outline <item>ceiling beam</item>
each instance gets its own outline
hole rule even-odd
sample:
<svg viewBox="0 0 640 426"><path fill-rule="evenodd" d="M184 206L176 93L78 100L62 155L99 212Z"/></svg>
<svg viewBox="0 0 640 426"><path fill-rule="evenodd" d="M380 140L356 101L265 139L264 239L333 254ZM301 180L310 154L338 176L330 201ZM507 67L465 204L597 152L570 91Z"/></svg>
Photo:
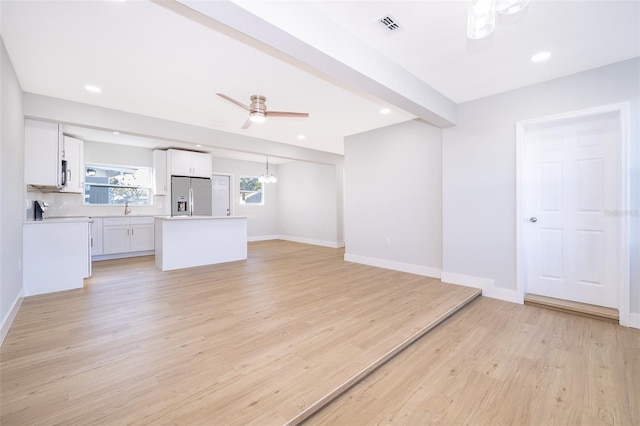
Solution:
<svg viewBox="0 0 640 426"><path fill-rule="evenodd" d="M374 96L413 114L436 127L450 127L456 124L457 105L452 101L418 78L363 42L304 2L261 2L178 0L177 3L159 2L163 5L215 28L217 22L286 55L302 64L307 65L342 84ZM208 24L202 17L215 21ZM178 2L191 10L179 7ZM202 15L197 18L192 11Z"/></svg>

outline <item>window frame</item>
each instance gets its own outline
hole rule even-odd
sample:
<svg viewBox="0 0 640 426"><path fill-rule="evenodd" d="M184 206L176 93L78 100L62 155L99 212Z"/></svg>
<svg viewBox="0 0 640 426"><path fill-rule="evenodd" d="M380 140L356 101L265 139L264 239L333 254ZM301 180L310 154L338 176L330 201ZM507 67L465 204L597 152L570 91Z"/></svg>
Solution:
<svg viewBox="0 0 640 426"><path fill-rule="evenodd" d="M255 206L265 206L265 187L264 183L259 181L259 176L255 175L239 175L238 181L239 185L238 187L239 203L240 205ZM242 187L242 183L243 179L255 179L256 183L260 185L260 189L259 193L261 194L261 201L258 203L254 203L250 202L248 203L244 200ZM253 192L258 194L258 191Z"/></svg>
<svg viewBox="0 0 640 426"><path fill-rule="evenodd" d="M87 162L83 164L83 169L85 174L84 179L83 205L90 206L123 206L128 202L130 206L153 206L154 201L153 182L153 168L148 166L133 166L121 164L109 164L101 163ZM87 177L86 173L89 168L108 170L130 169L139 170L146 170L148 174L148 186L116 185L91 182L87 182ZM93 203L89 202L87 197L89 193L87 191L87 186L93 187L112 188L134 189L136 190L140 189L148 191L148 203L143 204L126 201L119 203Z"/></svg>

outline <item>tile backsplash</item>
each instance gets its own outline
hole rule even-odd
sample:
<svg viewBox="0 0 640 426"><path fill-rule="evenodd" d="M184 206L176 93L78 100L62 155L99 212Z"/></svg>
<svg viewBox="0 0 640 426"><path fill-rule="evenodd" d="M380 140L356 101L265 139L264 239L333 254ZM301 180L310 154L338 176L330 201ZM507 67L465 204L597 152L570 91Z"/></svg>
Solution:
<svg viewBox="0 0 640 426"><path fill-rule="evenodd" d="M61 193L32 191L27 191L25 205L25 217L27 220L33 218L33 211L32 209L34 200L42 200L49 203L48 209L43 216L47 217L89 216L115 216L124 215L124 206L118 205L87 205L83 204L83 198L82 194ZM164 196L154 196L153 205L149 206L144 206L130 205L131 215L147 215L151 216L169 214L164 211Z"/></svg>

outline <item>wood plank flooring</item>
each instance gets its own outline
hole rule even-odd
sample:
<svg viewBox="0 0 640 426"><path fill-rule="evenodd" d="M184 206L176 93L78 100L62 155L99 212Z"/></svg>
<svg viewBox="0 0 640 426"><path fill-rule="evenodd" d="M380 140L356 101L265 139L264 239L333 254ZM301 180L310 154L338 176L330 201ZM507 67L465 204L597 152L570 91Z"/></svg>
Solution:
<svg viewBox="0 0 640 426"><path fill-rule="evenodd" d="M425 425L640 425L640 330L627 328L603 321L531 306L513 304L482 297L473 302L305 422L306 425L375 425L380 424Z"/></svg>
<svg viewBox="0 0 640 426"><path fill-rule="evenodd" d="M152 257L94 263L94 274L83 289L26 298L0 351L0 421L1 425L99 424L103 425L148 424L232 425L237 424L279 425L302 418L314 404L333 393L391 351L476 294L477 290L448 284L432 279L342 261L343 251L282 241L250 243L249 260L163 273L155 268Z"/></svg>

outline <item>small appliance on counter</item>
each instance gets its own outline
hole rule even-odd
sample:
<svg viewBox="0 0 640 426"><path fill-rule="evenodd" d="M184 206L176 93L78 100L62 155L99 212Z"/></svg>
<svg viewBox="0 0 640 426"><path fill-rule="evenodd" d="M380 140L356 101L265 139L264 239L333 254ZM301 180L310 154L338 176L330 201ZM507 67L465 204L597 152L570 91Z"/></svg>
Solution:
<svg viewBox="0 0 640 426"><path fill-rule="evenodd" d="M40 200L35 200L33 203L33 209L34 215L33 220L36 221L41 221L43 218L43 214L47 209L49 205L48 202L47 202Z"/></svg>

